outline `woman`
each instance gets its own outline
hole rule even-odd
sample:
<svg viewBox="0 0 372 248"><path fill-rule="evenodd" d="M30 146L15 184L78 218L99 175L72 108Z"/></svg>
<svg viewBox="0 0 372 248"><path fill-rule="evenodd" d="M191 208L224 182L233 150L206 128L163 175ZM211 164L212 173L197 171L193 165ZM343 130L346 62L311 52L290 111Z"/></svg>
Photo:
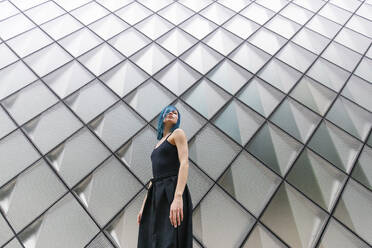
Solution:
<svg viewBox="0 0 372 248"><path fill-rule="evenodd" d="M151 179L149 189L137 217L137 223L139 224L138 243L138 248L192 248L192 206L191 196L187 185L188 169L188 147L186 135L183 130L179 128L181 116L178 110L173 106L167 106L161 112L158 119L158 132L157 139L161 141L155 146L151 154L153 178Z"/></svg>

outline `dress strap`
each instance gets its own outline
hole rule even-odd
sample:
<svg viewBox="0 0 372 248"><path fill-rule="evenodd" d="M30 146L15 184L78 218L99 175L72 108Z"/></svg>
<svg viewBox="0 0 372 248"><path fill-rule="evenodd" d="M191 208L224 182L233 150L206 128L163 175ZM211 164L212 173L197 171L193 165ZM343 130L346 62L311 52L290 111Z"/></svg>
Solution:
<svg viewBox="0 0 372 248"><path fill-rule="evenodd" d="M166 137L167 142L170 135L171 135L173 131L169 132L171 133Z"/></svg>

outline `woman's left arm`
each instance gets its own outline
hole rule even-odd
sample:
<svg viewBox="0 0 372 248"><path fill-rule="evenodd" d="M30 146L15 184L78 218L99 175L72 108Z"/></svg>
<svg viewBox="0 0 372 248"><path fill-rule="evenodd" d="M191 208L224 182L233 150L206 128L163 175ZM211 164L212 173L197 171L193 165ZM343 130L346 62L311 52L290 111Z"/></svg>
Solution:
<svg viewBox="0 0 372 248"><path fill-rule="evenodd" d="M188 169L189 165L188 160L188 147L187 140L185 132L181 129L177 129L176 132L174 139L177 147L180 164L177 186L175 192L175 198L176 196L180 196L182 197L185 186L187 182L188 174Z"/></svg>
<svg viewBox="0 0 372 248"><path fill-rule="evenodd" d="M187 182L189 165L188 160L188 149L187 138L184 131L181 129L177 129L173 132L175 133L174 139L177 147L179 160L180 162L180 166L178 176L177 184L174 195L174 199L171 205L170 212L170 220L173 226L177 227L183 219L183 201L182 196Z"/></svg>

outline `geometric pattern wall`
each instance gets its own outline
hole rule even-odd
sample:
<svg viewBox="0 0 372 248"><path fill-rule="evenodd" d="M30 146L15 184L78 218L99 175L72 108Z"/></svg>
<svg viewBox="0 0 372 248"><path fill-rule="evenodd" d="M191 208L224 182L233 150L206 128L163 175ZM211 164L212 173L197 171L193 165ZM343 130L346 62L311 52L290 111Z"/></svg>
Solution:
<svg viewBox="0 0 372 248"><path fill-rule="evenodd" d="M156 143L157 116L165 105L174 104L182 114L181 126L187 134L189 145L189 174L188 181L193 203L193 235L195 248L264 247L370 247L372 243L372 6L372 0L217 0L92 0L1 0L0 8L0 247L10 248L79 247L136 247L138 231L136 218L152 176L150 155Z"/></svg>

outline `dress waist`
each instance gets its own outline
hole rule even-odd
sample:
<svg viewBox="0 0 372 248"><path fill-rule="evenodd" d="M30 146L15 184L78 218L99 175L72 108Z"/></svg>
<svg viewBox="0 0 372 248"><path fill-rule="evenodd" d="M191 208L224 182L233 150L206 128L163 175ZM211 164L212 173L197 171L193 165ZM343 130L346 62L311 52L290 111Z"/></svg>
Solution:
<svg viewBox="0 0 372 248"><path fill-rule="evenodd" d="M152 183L156 182L157 181L162 180L162 179L174 176L178 176L178 171L172 171L170 172L164 173L160 175L157 175L151 179L150 179Z"/></svg>

